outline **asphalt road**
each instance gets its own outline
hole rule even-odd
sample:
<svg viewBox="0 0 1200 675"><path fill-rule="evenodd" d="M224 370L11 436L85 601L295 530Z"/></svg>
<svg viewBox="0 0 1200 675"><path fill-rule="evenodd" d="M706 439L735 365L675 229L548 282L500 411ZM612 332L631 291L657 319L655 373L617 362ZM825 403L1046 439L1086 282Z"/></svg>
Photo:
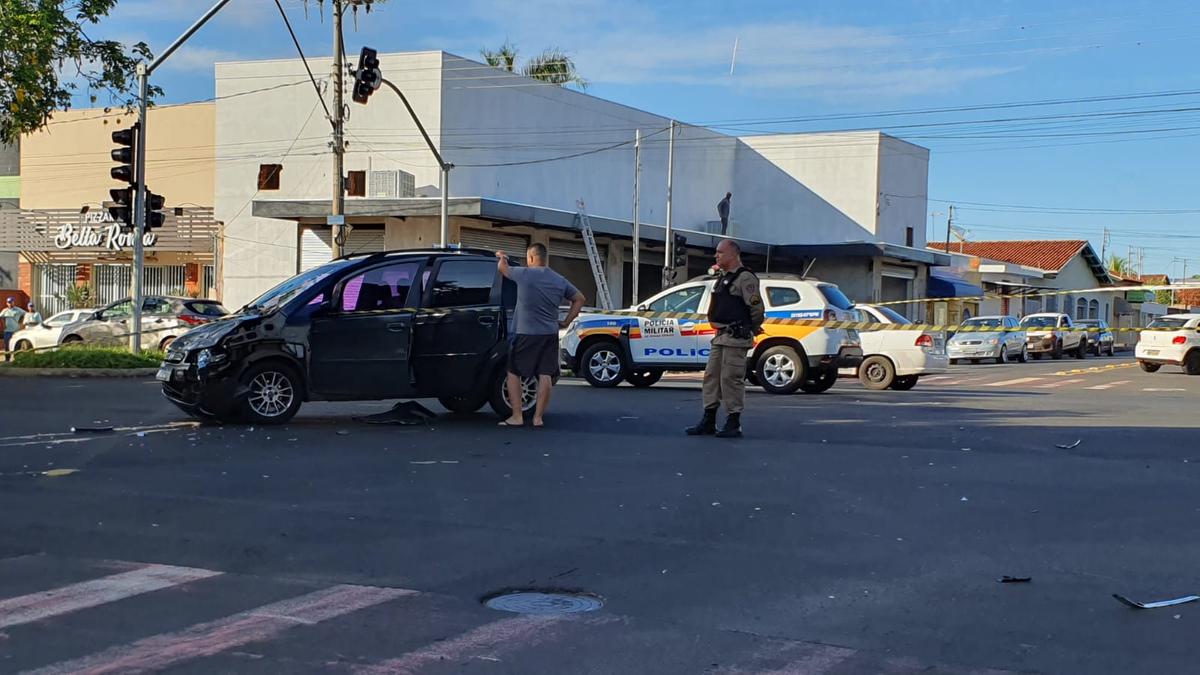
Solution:
<svg viewBox="0 0 1200 675"><path fill-rule="evenodd" d="M845 379L823 396L750 394L743 440L685 439L680 430L698 417L699 393L695 379L676 376L649 390L599 390L564 381L543 430L497 428L491 415L447 416L423 427L369 426L352 418L387 404L313 404L284 428L198 427L181 418L149 382L0 379L0 672L172 672L621 673L1195 673L1195 639L1200 603L1140 611L1124 607L1111 594L1152 602L1199 592L1197 401L1200 381L1170 369L1144 374L1126 358L959 367L908 392L871 392ZM479 598L505 588L573 588L601 595L605 606L593 613L551 617L502 613L482 606ZM112 434L71 433L71 426L113 424ZM1033 577L1029 584L998 584L1003 575Z"/></svg>

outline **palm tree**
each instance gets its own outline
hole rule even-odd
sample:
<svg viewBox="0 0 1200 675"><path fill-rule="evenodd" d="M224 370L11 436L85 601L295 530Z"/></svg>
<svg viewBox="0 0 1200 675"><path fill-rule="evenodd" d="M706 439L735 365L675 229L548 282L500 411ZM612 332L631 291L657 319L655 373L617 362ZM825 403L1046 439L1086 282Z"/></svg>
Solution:
<svg viewBox="0 0 1200 675"><path fill-rule="evenodd" d="M518 52L516 47L507 41L499 48L495 50L481 49L480 52L486 63L492 67L501 68L510 72L515 72L515 66Z"/></svg>
<svg viewBox="0 0 1200 675"><path fill-rule="evenodd" d="M562 50L557 48L547 48L540 54L526 61L519 69L521 75L559 86L573 85L585 91L589 83L578 73L572 58ZM518 52L516 46L507 41L499 48L494 50L481 49L480 54L488 65L514 73L518 72L517 64Z"/></svg>
<svg viewBox="0 0 1200 675"><path fill-rule="evenodd" d="M1123 278L1132 272L1131 267L1128 260L1114 254L1110 256L1108 263L1108 268L1113 274Z"/></svg>

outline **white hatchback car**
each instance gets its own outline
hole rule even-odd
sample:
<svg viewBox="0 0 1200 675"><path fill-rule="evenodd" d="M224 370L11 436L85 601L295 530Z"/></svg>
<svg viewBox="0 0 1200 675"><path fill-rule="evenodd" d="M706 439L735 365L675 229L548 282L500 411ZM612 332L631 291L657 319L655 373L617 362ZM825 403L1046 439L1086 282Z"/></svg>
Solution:
<svg viewBox="0 0 1200 675"><path fill-rule="evenodd" d="M95 309L76 309L59 312L53 315L40 324L24 328L16 332L10 340L10 344L15 351L23 351L47 349L57 347L64 330L72 324L86 320L94 314Z"/></svg>
<svg viewBox="0 0 1200 675"><path fill-rule="evenodd" d="M894 390L908 390L913 388L921 376L945 373L948 367L945 336L939 331L892 329L859 329L865 359L858 368L843 368L839 374L846 376L857 376L866 388L877 390L890 388ZM914 324L911 320L886 306L857 305L861 322L898 325Z"/></svg>
<svg viewBox="0 0 1200 675"><path fill-rule="evenodd" d="M1179 314L1159 317L1150 323L1148 328L1155 329L1141 332L1135 351L1135 357L1144 372L1156 372L1164 365L1180 365L1188 375L1200 375L1200 314Z"/></svg>

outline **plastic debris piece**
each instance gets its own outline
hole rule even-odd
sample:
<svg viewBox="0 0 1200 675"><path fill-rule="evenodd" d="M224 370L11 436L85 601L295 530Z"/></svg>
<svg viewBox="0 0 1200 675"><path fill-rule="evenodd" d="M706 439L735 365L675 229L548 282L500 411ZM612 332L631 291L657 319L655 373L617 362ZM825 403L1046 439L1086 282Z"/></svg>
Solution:
<svg viewBox="0 0 1200 675"><path fill-rule="evenodd" d="M998 581L1000 583L1028 583L1032 581L1032 577L1015 577L1006 575L1001 577Z"/></svg>
<svg viewBox="0 0 1200 675"><path fill-rule="evenodd" d="M113 431L115 427L109 426L82 426L71 428L72 433L109 433Z"/></svg>
<svg viewBox="0 0 1200 675"><path fill-rule="evenodd" d="M52 477L58 477L70 475L80 471L77 469L54 469L41 472L43 476Z"/></svg>
<svg viewBox="0 0 1200 675"><path fill-rule="evenodd" d="M1200 600L1200 596L1192 595L1169 600L1146 603L1137 602L1119 594L1114 593L1113 597L1123 604L1131 608L1138 609L1149 609L1165 607L1189 603Z"/></svg>
<svg viewBox="0 0 1200 675"><path fill-rule="evenodd" d="M1081 438L1074 443L1069 445L1057 444L1056 446L1057 448L1066 450L1069 449L1073 449L1079 446L1082 442Z"/></svg>

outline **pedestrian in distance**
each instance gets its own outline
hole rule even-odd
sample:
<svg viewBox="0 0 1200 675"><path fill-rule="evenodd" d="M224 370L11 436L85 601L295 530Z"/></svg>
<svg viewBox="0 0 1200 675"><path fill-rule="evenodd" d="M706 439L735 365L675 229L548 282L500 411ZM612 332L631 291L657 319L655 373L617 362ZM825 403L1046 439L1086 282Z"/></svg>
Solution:
<svg viewBox="0 0 1200 675"><path fill-rule="evenodd" d="M728 191L724 198L718 203L717 208L718 213L721 224L721 232L722 236L727 236L732 193Z"/></svg>
<svg viewBox="0 0 1200 675"><path fill-rule="evenodd" d="M544 425L544 415L549 402L552 387L559 374L559 329L566 327L577 317L585 302L585 296L565 278L547 266L548 252L544 245L535 242L526 249L526 267L510 267L505 251L496 252L500 274L518 285L515 314L515 338L510 348L506 388L512 413L509 418L501 422L500 426L524 426L521 387L522 379L536 377L538 382L536 406L534 411L533 426L538 429ZM565 320L558 319L558 307L565 300L572 304Z"/></svg>
<svg viewBox="0 0 1200 675"><path fill-rule="evenodd" d="M31 300L27 305L23 321L23 326L28 327L40 325L43 321L43 317L36 309L34 304Z"/></svg>
<svg viewBox="0 0 1200 675"><path fill-rule="evenodd" d="M758 278L742 264L740 248L736 242L727 239L720 242L716 250L715 260L719 275L714 285L709 307L708 321L718 331L712 341L703 380L702 395L704 409L700 423L685 430L690 436L713 435L722 438L742 437L740 418L744 408L744 401L747 355L754 345L755 336L762 331L765 314ZM718 432L716 424L718 411L722 404L726 407L727 418L723 427Z"/></svg>
<svg viewBox="0 0 1200 675"><path fill-rule="evenodd" d="M0 312L0 317L4 322L4 327L3 338L6 361L11 360L10 343L11 338L15 332L19 330L26 312L15 304L15 299L11 296L6 299L6 306L4 310Z"/></svg>

